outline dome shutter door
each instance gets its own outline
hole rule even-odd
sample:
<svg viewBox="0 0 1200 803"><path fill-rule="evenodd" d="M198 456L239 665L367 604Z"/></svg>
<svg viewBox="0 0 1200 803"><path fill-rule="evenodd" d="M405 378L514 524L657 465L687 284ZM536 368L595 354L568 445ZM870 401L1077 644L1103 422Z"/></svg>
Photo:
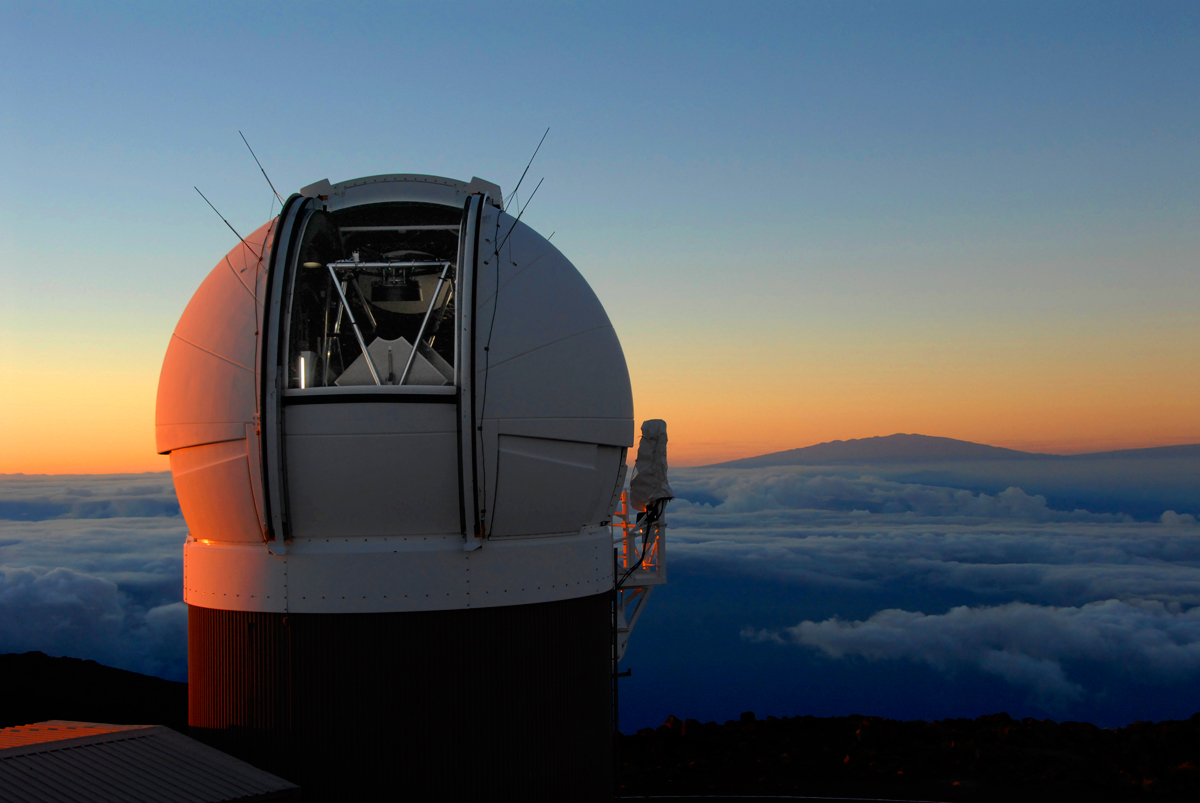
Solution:
<svg viewBox="0 0 1200 803"><path fill-rule="evenodd" d="M285 328L292 273L297 256L296 252L304 222L312 211L313 199L293 194L281 211L267 274L267 292L264 301L263 324L258 335L262 343L260 375L261 396L259 429L260 433L264 494L268 535L272 550L285 548L285 541L290 535L288 512L282 412L282 398L286 375Z"/></svg>
<svg viewBox="0 0 1200 803"><path fill-rule="evenodd" d="M477 418L475 376L477 330L478 266L481 220L485 198L481 195L471 195L464 206L463 224L460 229L459 270L461 311L458 326L458 354L457 367L460 446L460 482L461 518L466 550L481 546L484 535L482 490L480 480L481 437Z"/></svg>

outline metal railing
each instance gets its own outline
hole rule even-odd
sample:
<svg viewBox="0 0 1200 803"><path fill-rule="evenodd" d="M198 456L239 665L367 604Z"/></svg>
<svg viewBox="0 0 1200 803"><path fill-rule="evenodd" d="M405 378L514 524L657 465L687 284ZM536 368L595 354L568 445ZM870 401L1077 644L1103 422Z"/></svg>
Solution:
<svg viewBox="0 0 1200 803"><path fill-rule="evenodd" d="M652 522L646 517L640 522L636 521L636 512L629 506L629 492L627 487L622 493L612 520L614 547L616 551L616 645L618 662L624 654L629 637L654 587L666 583L666 537L667 523L664 516Z"/></svg>

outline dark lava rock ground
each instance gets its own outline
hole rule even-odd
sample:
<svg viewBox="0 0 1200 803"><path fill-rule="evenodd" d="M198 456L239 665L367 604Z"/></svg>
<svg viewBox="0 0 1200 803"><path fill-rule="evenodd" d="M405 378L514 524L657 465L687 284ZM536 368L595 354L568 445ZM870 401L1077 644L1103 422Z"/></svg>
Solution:
<svg viewBox="0 0 1200 803"><path fill-rule="evenodd" d="M187 683L175 682L105 666L91 660L51 657L39 652L0 655L0 728L55 719L120 724L159 724L187 734Z"/></svg>
<svg viewBox="0 0 1200 803"><path fill-rule="evenodd" d="M758 719L750 712L723 724L670 718L660 727L621 737L622 796L783 795L932 801L1113 800L1200 800L1200 713L1185 721L1139 722L1124 728L1102 729L1087 723L1012 718L1003 713L974 719L904 722L872 717L819 718L808 716Z"/></svg>
<svg viewBox="0 0 1200 803"><path fill-rule="evenodd" d="M819 718L808 716L758 719L751 713L723 724L669 718L664 725L621 737L621 788L623 796L797 796L934 801L1078 801L1183 800L1200 802L1200 713L1185 721L1147 722L1109 730L1085 723L1011 719L1007 714L955 720L902 722L874 717ZM187 734L187 685L129 672L74 658L55 658L35 652L0 656L0 727L57 719L127 724L163 724Z"/></svg>

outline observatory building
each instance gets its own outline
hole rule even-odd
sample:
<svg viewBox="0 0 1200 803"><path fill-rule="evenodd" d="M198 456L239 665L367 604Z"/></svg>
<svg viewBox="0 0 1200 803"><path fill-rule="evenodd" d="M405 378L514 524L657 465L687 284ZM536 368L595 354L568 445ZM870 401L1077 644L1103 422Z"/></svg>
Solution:
<svg viewBox="0 0 1200 803"><path fill-rule="evenodd" d="M499 186L420 175L385 175L306 187L219 262L191 299L167 347L157 398L157 449L170 457L177 494L190 531L184 549L184 598L189 610L189 717L192 735L302 786L305 800L414 799L602 800L613 797L614 669L628 630L654 584L665 580L661 513L666 501L665 424L646 422L632 507L647 511L636 525L623 493L627 451L635 442L629 374L615 330L585 279L550 242L504 211Z"/></svg>

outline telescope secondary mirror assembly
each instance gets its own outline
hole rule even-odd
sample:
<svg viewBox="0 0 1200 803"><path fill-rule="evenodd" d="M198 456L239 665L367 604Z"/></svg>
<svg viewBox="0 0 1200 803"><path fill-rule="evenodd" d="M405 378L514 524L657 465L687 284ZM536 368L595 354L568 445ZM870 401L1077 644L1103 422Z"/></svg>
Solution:
<svg viewBox="0 0 1200 803"><path fill-rule="evenodd" d="M403 792L430 799L604 800L613 797L612 728L615 656L629 630L622 594L644 601L653 585L664 580L660 529L623 520L614 562L613 512L621 507L627 449L633 445L632 397L626 364L615 331L587 282L551 243L503 211L501 190L491 183L415 175L385 175L305 188L217 265L191 299L171 339L161 373L157 407L157 451L169 455L180 505L190 530L184 549L184 599L189 609L189 723L195 736L303 785L306 800L353 799ZM663 466L644 472L643 482L661 475L660 489L640 493L653 521L670 495Z"/></svg>

